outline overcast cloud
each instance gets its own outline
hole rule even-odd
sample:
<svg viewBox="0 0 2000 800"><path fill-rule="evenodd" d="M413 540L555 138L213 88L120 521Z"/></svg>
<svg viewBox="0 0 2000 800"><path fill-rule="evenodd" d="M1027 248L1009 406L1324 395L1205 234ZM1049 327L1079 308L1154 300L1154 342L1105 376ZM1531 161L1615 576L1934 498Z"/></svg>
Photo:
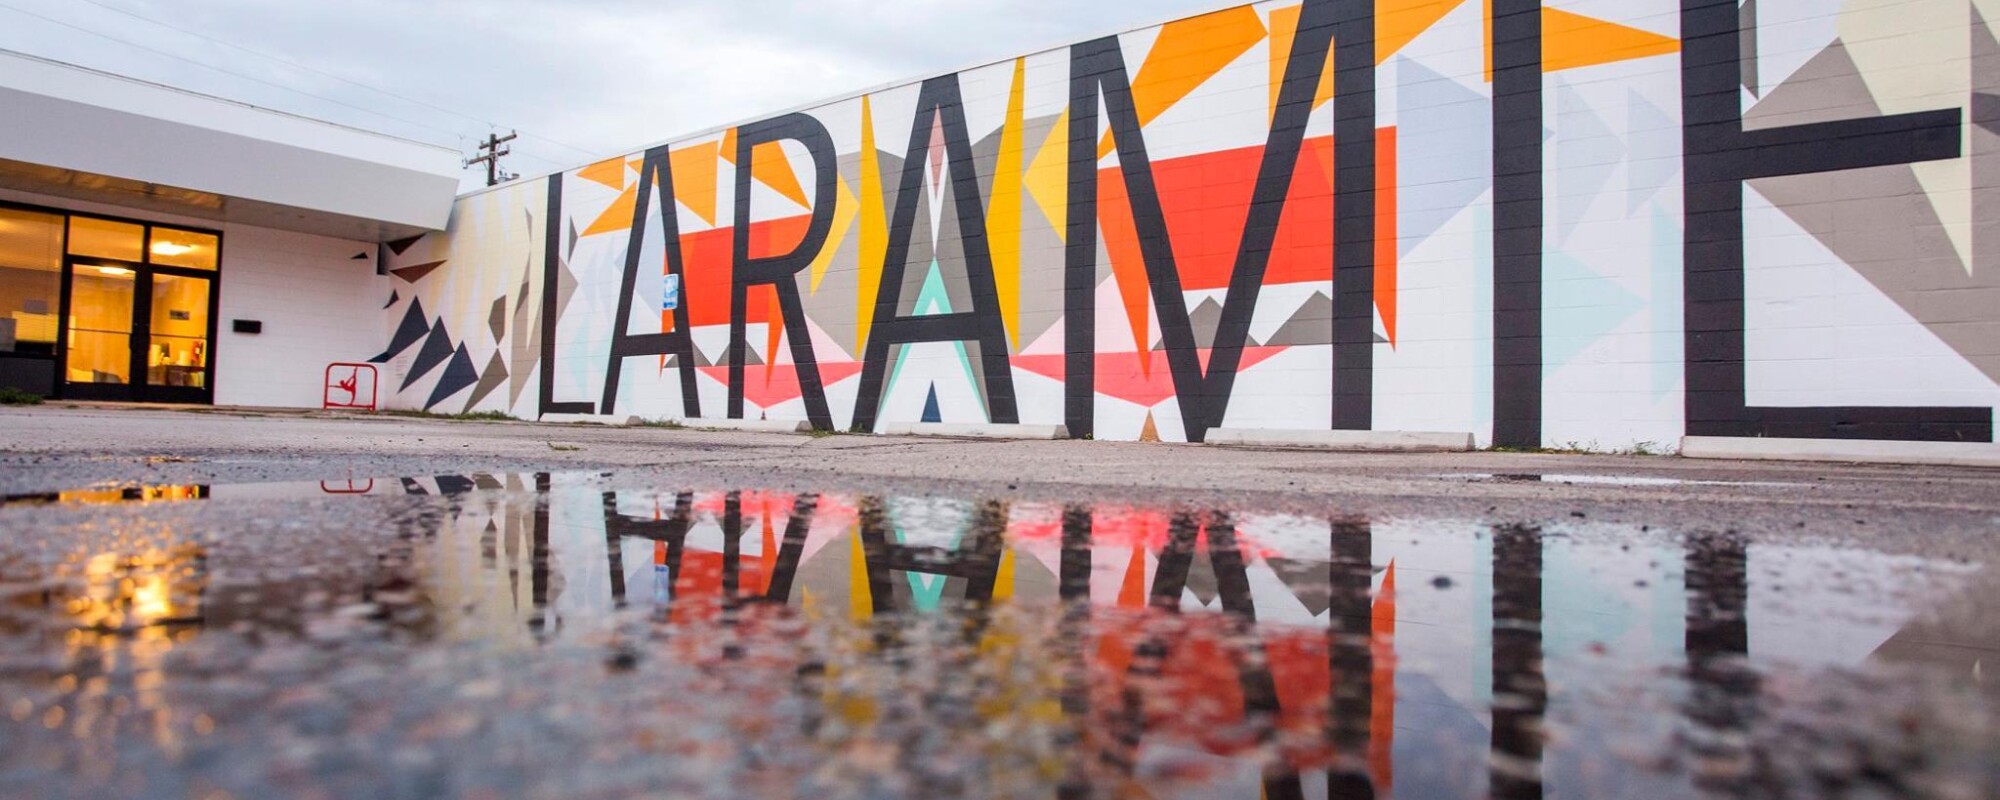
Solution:
<svg viewBox="0 0 2000 800"><path fill-rule="evenodd" d="M524 131L506 166L525 175L550 172L675 136L898 80L934 74L1225 5L1226 0L987 0L978 3L937 0L274 0L0 0L0 47L459 149L488 132L484 123L402 101L113 11L119 9L426 103Z"/></svg>

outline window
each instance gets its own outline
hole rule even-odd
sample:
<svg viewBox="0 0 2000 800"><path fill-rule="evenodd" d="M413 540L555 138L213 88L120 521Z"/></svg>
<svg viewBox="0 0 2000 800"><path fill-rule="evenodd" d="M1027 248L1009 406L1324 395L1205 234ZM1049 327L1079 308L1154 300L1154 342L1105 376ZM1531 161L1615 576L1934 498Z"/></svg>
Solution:
<svg viewBox="0 0 2000 800"><path fill-rule="evenodd" d="M0 352L33 355L54 355L57 338L64 230L63 215L0 208Z"/></svg>
<svg viewBox="0 0 2000 800"><path fill-rule="evenodd" d="M77 216L70 218L69 252L74 255L137 262L144 260L143 247L145 230L143 225Z"/></svg>
<svg viewBox="0 0 2000 800"><path fill-rule="evenodd" d="M220 238L215 235L155 226L152 230L149 259L152 264L206 270L216 270Z"/></svg>

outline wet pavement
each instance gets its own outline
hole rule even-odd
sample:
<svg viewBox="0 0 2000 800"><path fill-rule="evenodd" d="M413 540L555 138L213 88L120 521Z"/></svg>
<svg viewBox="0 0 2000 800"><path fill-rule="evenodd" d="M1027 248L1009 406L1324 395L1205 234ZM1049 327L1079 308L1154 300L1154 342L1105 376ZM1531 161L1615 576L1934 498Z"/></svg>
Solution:
<svg viewBox="0 0 2000 800"><path fill-rule="evenodd" d="M975 797L1336 798L1994 797L2000 778L2000 688L1983 662L2000 653L2000 515L1977 498L1937 512L1951 537L1903 526L1872 540L1826 526L1751 534L1657 502L1615 519L1549 506L1536 513L1464 513L1465 503L1373 514L1251 496L1223 502L939 491L770 490L633 471L586 470L275 483L127 484L5 497L0 518L0 794L25 797ZM1442 495L1487 485L1800 495L1816 488L1809 474L1732 480L1704 476L1454 472L1427 477ZM1843 526L1903 518L1870 508L1839 513Z"/></svg>

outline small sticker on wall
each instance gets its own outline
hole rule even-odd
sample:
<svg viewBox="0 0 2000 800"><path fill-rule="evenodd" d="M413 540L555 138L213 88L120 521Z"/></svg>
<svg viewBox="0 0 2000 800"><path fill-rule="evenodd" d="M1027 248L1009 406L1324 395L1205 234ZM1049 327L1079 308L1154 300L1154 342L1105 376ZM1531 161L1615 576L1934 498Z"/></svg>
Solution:
<svg viewBox="0 0 2000 800"><path fill-rule="evenodd" d="M680 276L672 274L663 275L661 310L666 311L677 310L679 303L681 282Z"/></svg>
<svg viewBox="0 0 2000 800"><path fill-rule="evenodd" d="M187 310L169 309L169 319L173 321L191 321L191 312Z"/></svg>

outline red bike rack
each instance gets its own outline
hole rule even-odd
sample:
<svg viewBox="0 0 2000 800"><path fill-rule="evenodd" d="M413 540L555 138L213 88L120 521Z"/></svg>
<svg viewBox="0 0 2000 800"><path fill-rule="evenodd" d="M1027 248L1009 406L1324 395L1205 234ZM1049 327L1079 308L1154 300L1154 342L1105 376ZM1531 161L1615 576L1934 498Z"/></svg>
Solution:
<svg viewBox="0 0 2000 800"><path fill-rule="evenodd" d="M363 409L372 412L378 409L377 391L379 384L379 371L371 364L335 362L326 367L323 389L323 409ZM338 395L346 395L346 402L336 402ZM364 372L369 377L365 382L360 379ZM362 402L364 387L366 402ZM337 371L346 371L337 375Z"/></svg>

